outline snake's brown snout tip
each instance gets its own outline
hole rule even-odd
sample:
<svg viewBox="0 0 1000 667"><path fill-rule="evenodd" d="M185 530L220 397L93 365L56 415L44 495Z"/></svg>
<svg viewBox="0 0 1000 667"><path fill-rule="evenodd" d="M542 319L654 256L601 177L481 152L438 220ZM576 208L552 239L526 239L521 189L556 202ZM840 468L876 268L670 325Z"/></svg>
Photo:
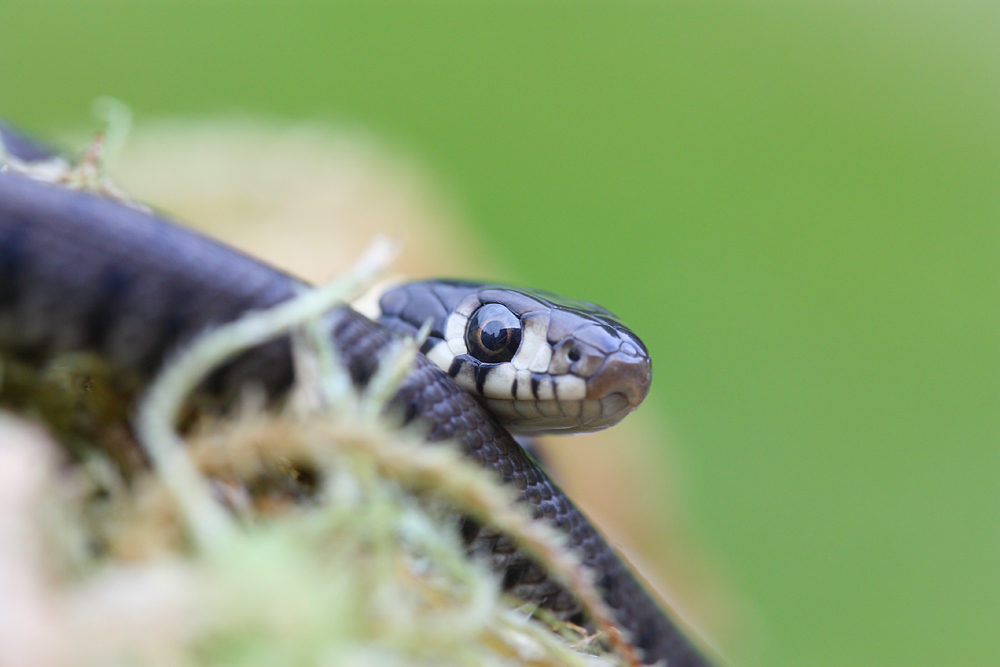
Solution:
<svg viewBox="0 0 1000 667"><path fill-rule="evenodd" d="M624 392L632 409L637 408L647 395L651 385L652 374L650 360L646 358L641 360L631 360L622 370L623 384L627 383L627 388Z"/></svg>
<svg viewBox="0 0 1000 667"><path fill-rule="evenodd" d="M591 378L587 384L588 398L601 398L617 394L623 397L627 403L627 411L634 410L645 398L651 386L652 373L650 357L640 354L634 354L629 351L618 351L609 356L601 371Z"/></svg>

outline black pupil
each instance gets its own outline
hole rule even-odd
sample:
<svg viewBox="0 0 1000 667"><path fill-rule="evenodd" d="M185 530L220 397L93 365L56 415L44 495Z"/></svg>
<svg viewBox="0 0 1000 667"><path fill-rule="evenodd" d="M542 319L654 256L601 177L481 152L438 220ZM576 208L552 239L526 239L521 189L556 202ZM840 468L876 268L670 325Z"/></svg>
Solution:
<svg viewBox="0 0 1000 667"><path fill-rule="evenodd" d="M510 310L499 304L486 304L475 312L469 322L466 339L470 353L476 358L483 362L498 363L508 361L514 356L520 344L521 336L520 321Z"/></svg>
<svg viewBox="0 0 1000 667"><path fill-rule="evenodd" d="M510 329L497 320L489 320L482 325L480 338L483 346L489 350L499 350L505 347L508 338L510 334Z"/></svg>

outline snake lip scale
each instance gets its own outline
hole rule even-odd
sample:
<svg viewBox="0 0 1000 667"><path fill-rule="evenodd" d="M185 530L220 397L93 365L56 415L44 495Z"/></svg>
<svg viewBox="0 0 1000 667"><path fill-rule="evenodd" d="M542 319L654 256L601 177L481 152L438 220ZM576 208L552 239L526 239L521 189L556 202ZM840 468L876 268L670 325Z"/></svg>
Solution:
<svg viewBox="0 0 1000 667"><path fill-rule="evenodd" d="M0 352L30 361L45 360L60 352L86 350L100 354L118 374L146 382L170 353L200 331L233 320L248 310L267 308L292 297L302 286L302 282L213 240L149 214L96 195L37 182L10 170L0 170ZM596 574L602 596L647 663L681 667L706 667L712 664L657 603L601 534L516 442L507 429L448 374L427 357L421 354L393 401L407 416L427 423L429 441L456 441L467 456L493 470L515 490L537 519L549 521L567 535L569 545ZM631 389L611 381L585 382L597 364L582 345L575 354L552 345L550 363L579 363L580 375L561 392L579 397L581 414L589 410L593 427L615 422L629 412L647 391L650 373L645 347L633 335L615 330L616 317L589 304L580 308L594 316L604 312L618 342L583 339L578 344L614 346ZM541 604L570 619L579 611L574 599L500 534L468 522L462 531L472 550L486 556L513 596ZM291 347L286 337L255 348L229 362L209 379L206 389L224 401L233 399L243 383L253 379L275 397L286 391L292 380ZM397 333L343 306L328 315L332 339L357 385L364 385ZM10 156L38 160L47 150L0 125L0 134ZM540 342L526 366L474 381L493 390L542 366ZM529 410L523 427L510 427L528 433L538 430L531 419L566 424L548 405ZM607 405L583 407L591 392L608 395ZM489 323L483 340L492 345L503 336ZM546 395L540 377L534 389L539 407ZM446 326L436 331L444 336L425 350L428 354L451 333ZM505 385L516 394L528 391L521 381ZM546 300L545 293L525 293L523 300Z"/></svg>

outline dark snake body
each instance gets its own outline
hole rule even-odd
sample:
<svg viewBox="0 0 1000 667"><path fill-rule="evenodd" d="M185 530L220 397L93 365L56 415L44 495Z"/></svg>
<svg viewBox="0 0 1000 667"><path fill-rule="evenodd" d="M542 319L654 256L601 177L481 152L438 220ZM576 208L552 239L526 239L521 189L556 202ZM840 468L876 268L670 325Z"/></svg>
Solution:
<svg viewBox="0 0 1000 667"><path fill-rule="evenodd" d="M149 379L171 352L202 330L235 319L248 310L266 308L292 297L303 285L295 279L212 240L109 199L39 183L9 171L0 175L0 350L23 360L45 360L60 352L84 350L96 352L118 372L142 382ZM419 418L430 426L429 440L455 440L471 458L496 472L504 482L513 485L536 517L543 517L567 533L571 547L596 574L606 602L649 664L664 660L669 667L698 667L710 664L661 609L598 531L486 410L422 354L394 400L409 419ZM575 599L522 554L509 538L468 522L463 531L474 552L487 555L507 590L521 599L537 602L568 618L578 609ZM226 365L209 380L209 390L223 398L232 397L244 381L255 380L279 396L293 381L288 339L258 347ZM368 381L393 333L344 306L329 315L334 341L358 386Z"/></svg>

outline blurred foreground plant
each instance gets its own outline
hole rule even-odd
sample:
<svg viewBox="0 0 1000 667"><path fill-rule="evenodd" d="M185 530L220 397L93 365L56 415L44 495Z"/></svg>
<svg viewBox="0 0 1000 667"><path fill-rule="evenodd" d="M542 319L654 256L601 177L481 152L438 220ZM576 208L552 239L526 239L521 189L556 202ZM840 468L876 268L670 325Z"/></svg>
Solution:
<svg viewBox="0 0 1000 667"><path fill-rule="evenodd" d="M594 657L600 645L577 629L554 621L555 633L503 598L494 573L466 554L455 527L459 513L486 521L516 537L538 560L570 586L599 622L608 618L588 576L562 547L559 534L515 508L509 491L449 446L423 444L418 431L398 429L382 408L408 370L419 343L401 343L362 395L356 392L320 330L318 297L312 292L297 300L297 315L254 314L229 326L252 335L234 346L232 331L207 334L234 350L300 322L294 348L301 381L285 414L267 414L246 402L238 420L202 425L182 444L172 429L185 396L223 358L198 346L169 365L140 408L137 434L153 464L126 475L100 448L77 453L81 464L61 467L56 445L37 429L5 416L0 421L0 665L254 665L293 664L370 665L617 665L612 656ZM365 280L366 275L347 276L350 287ZM607 626L612 643L619 641L614 628ZM343 289L325 298L344 299Z"/></svg>

